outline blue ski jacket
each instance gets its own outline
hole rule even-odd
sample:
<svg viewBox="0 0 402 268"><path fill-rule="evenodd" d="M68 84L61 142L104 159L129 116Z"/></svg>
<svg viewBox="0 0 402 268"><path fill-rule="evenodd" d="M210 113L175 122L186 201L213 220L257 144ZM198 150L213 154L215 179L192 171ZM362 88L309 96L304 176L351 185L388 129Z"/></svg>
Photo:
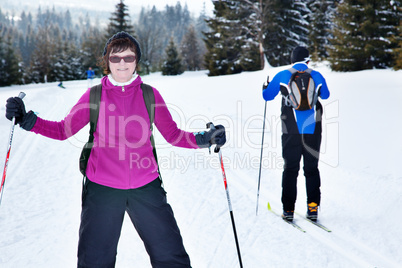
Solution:
<svg viewBox="0 0 402 268"><path fill-rule="evenodd" d="M285 105L284 98L282 101L282 111L281 115L282 125L282 132L286 134L312 134L316 131L321 131L321 126L322 106L318 100L317 103L312 109L304 111L299 111ZM281 87L286 87L290 80L292 73L288 70L283 70L276 75L263 92L263 98L267 101L273 100L281 90ZM319 93L319 97L322 99L327 99L330 95L325 79L318 71L313 70L311 74ZM292 66L299 71L305 71L308 67L306 63L297 63Z"/></svg>

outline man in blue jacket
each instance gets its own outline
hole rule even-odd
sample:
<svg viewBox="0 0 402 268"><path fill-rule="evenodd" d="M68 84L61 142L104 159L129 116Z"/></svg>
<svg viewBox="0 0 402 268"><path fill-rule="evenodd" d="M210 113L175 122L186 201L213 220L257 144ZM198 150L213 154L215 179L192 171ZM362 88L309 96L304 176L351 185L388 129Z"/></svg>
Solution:
<svg viewBox="0 0 402 268"><path fill-rule="evenodd" d="M88 88L92 87L92 80L93 80L95 76L95 72L93 71L91 67L90 66L86 72L87 76L87 80L88 82L87 84Z"/></svg>
<svg viewBox="0 0 402 268"><path fill-rule="evenodd" d="M283 218L288 221L293 221L293 217L297 193L297 180L301 158L303 155L304 173L306 179L307 201L307 218L314 221L317 220L321 194L320 189L320 176L318 168L319 155L320 151L322 127L321 121L323 110L322 106L319 101L310 109L301 111L296 109L289 105L285 98L283 98L281 111L282 131L282 154L284 161L284 168L282 178L282 190ZM273 100L277 96L279 92L288 92L288 85L292 75L291 70L285 70L278 73L263 91L263 98L267 101ZM309 56L309 51L304 47L296 47L292 52L291 59L292 67L298 71L303 72L308 70ZM330 94L325 79L319 72L312 70L310 74L314 82L318 96L326 100Z"/></svg>

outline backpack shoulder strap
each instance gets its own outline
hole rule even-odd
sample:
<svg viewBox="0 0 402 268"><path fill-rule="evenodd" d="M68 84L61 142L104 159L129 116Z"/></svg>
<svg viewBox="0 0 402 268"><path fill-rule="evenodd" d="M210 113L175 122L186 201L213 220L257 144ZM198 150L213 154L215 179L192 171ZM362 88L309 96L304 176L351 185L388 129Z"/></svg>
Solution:
<svg viewBox="0 0 402 268"><path fill-rule="evenodd" d="M100 83L99 85L93 86L90 91L90 135L92 135L92 137L96 129L99 115L100 104L101 98L102 85Z"/></svg>
<svg viewBox="0 0 402 268"><path fill-rule="evenodd" d="M100 83L99 85L93 86L90 90L89 104L90 116L90 128L88 142L84 146L80 156L79 164L80 172L84 175L83 180L83 185L85 184L86 176L86 169L90 154L93 146L94 138L94 133L96 129L99 113L101 97L101 93L102 87Z"/></svg>
<svg viewBox="0 0 402 268"><path fill-rule="evenodd" d="M298 70L292 67L288 69L289 73L290 71L292 75L293 74L299 71L296 71Z"/></svg>
<svg viewBox="0 0 402 268"><path fill-rule="evenodd" d="M141 88L143 92L143 96L144 100L148 113L150 121L150 126L151 134L150 138L151 144L153 148L153 154L155 159L158 166L159 179L163 185L161 173L159 167L157 154L155 144L153 133L153 125L155 114L155 97L153 89L151 86L144 83L141 83Z"/></svg>
<svg viewBox="0 0 402 268"><path fill-rule="evenodd" d="M151 86L144 83L142 83L141 86L142 92L143 90L143 95L146 107L149 115L151 127L151 131L153 129L153 125L155 113L155 98L153 89Z"/></svg>
<svg viewBox="0 0 402 268"><path fill-rule="evenodd" d="M291 76L289 78L289 82L288 80L287 86L281 86L280 91L282 95L285 99L286 101L286 99L291 92L291 85L290 85L293 78L295 74L295 73L299 72L294 68L292 67L287 70L291 73Z"/></svg>

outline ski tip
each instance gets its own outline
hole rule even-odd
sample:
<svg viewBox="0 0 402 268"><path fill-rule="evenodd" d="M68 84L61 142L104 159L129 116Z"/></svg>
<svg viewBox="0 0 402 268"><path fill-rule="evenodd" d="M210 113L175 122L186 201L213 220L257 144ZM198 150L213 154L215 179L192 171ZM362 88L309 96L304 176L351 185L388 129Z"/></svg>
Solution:
<svg viewBox="0 0 402 268"><path fill-rule="evenodd" d="M271 207L269 202L268 201L267 206L268 210L271 210Z"/></svg>

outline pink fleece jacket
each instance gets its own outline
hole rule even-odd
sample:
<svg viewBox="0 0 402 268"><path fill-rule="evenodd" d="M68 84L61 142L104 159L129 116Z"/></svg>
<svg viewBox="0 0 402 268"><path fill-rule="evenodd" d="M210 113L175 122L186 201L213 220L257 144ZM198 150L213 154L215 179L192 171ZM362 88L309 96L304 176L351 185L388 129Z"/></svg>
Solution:
<svg viewBox="0 0 402 268"><path fill-rule="evenodd" d="M88 163L86 173L89 180L102 185L119 189L134 189L145 185L158 177L157 166L153 153L150 138L151 134L149 116L145 104L140 86L143 80L138 76L131 84L124 86L114 86L106 76L101 79L102 87L101 103L97 128L94 134L94 145ZM72 136L89 123L89 94L91 90L87 90L70 112L65 119L59 122L48 121L38 117L36 123L31 131L53 139L64 140ZM155 103L155 114L154 123L166 141L175 146L198 149L194 134L180 130L174 121L160 93L154 87Z"/></svg>

